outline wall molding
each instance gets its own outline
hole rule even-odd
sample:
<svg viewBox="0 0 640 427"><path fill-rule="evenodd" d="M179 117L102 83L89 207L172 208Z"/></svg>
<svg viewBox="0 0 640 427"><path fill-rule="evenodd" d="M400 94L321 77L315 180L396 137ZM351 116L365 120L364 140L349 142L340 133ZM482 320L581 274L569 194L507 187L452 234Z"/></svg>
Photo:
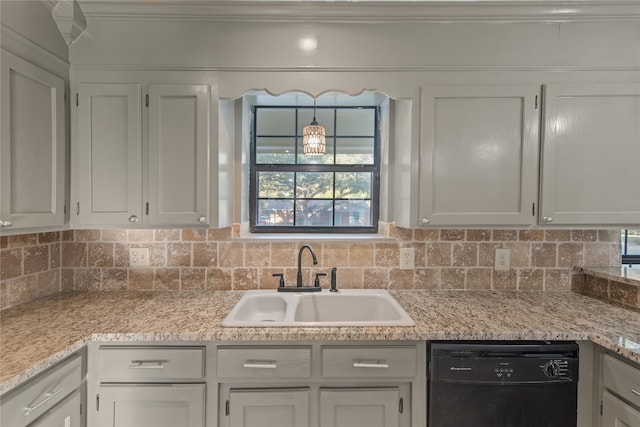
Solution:
<svg viewBox="0 0 640 427"><path fill-rule="evenodd" d="M242 0L218 0L196 1L159 0L79 0L84 13L90 19L147 20L247 21L304 22L514 22L622 21L636 20L640 18L640 2L636 0L584 0L542 1L520 0L406 1L386 0L348 1L280 0L276 1Z"/></svg>

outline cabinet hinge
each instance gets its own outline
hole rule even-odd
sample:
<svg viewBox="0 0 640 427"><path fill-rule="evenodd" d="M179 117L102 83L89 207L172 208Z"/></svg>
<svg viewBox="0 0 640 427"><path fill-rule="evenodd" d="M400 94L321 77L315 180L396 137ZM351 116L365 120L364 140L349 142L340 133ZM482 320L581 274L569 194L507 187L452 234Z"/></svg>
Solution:
<svg viewBox="0 0 640 427"><path fill-rule="evenodd" d="M535 109L538 109L538 95L536 95L535 98Z"/></svg>
<svg viewBox="0 0 640 427"><path fill-rule="evenodd" d="M228 416L229 416L230 412L230 404L229 400L226 400L225 405L225 415Z"/></svg>
<svg viewBox="0 0 640 427"><path fill-rule="evenodd" d="M78 216L80 212L80 204L81 203L77 202L76 211L76 215Z"/></svg>
<svg viewBox="0 0 640 427"><path fill-rule="evenodd" d="M80 404L80 415L84 414L83 413L83 406L84 405Z"/></svg>
<svg viewBox="0 0 640 427"><path fill-rule="evenodd" d="M399 401L399 413L402 414L403 414L404 406L403 402L403 398L400 398Z"/></svg>
<svg viewBox="0 0 640 427"><path fill-rule="evenodd" d="M99 411L99 394L97 394L96 397L96 411Z"/></svg>
<svg viewBox="0 0 640 427"><path fill-rule="evenodd" d="M64 101L65 105L67 101L67 93L65 92L63 96Z"/></svg>
<svg viewBox="0 0 640 427"><path fill-rule="evenodd" d="M149 96L147 93L145 96L145 103L146 107L149 107Z"/></svg>
<svg viewBox="0 0 640 427"><path fill-rule="evenodd" d="M533 202L532 205L532 216L535 216L535 202Z"/></svg>
<svg viewBox="0 0 640 427"><path fill-rule="evenodd" d="M67 213L67 207L65 203L63 210L63 214L66 215Z"/></svg>
<svg viewBox="0 0 640 427"><path fill-rule="evenodd" d="M145 213L147 217L149 214L149 202L146 202L145 207Z"/></svg>
<svg viewBox="0 0 640 427"><path fill-rule="evenodd" d="M601 400L600 405L600 416L604 415L603 414L603 403Z"/></svg>
<svg viewBox="0 0 640 427"><path fill-rule="evenodd" d="M79 104L79 95L80 94L76 93L76 105L78 108Z"/></svg>

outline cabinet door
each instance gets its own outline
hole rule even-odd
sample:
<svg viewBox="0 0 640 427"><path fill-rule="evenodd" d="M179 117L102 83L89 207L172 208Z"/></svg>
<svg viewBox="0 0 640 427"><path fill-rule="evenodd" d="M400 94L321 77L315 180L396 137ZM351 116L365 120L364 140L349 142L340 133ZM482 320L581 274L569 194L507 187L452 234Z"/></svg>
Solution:
<svg viewBox="0 0 640 427"><path fill-rule="evenodd" d="M320 389L320 427L398 427L400 423L400 392L398 388L382 388L378 389Z"/></svg>
<svg viewBox="0 0 640 427"><path fill-rule="evenodd" d="M228 399L225 403L225 413L223 426L228 427L309 427L309 389L230 389Z"/></svg>
<svg viewBox="0 0 640 427"><path fill-rule="evenodd" d="M0 166L0 224L5 228L11 227L20 229L63 225L65 221L64 207L65 199L65 125L64 86L63 80L3 50L1 54L1 110L2 122Z"/></svg>
<svg viewBox="0 0 640 427"><path fill-rule="evenodd" d="M104 427L200 427L205 426L205 384L101 384L99 395L99 408L97 413L98 425Z"/></svg>
<svg viewBox="0 0 640 427"><path fill-rule="evenodd" d="M78 117L78 130L77 155L72 158L75 164L78 193L72 216L79 225L98 225L139 226L142 221L142 157L141 86L137 84L79 84Z"/></svg>
<svg viewBox="0 0 640 427"><path fill-rule="evenodd" d="M537 200L538 178L538 135L539 119L536 111L539 86L442 86L425 88L423 94L422 135L420 167L420 225L529 225L535 223L535 211L534 204Z"/></svg>
<svg viewBox="0 0 640 427"><path fill-rule="evenodd" d="M31 427L82 427L81 414L81 398L80 391L77 390L53 408L46 412L43 416L39 418L33 423L28 426Z"/></svg>
<svg viewBox="0 0 640 427"><path fill-rule="evenodd" d="M549 85L545 86L545 127L542 164L541 221L548 224L636 225L640 223L640 114L640 84Z"/></svg>
<svg viewBox="0 0 640 427"><path fill-rule="evenodd" d="M635 427L640 426L640 411L637 410L611 394L607 391L603 392L602 413L602 427Z"/></svg>
<svg viewBox="0 0 640 427"><path fill-rule="evenodd" d="M149 85L149 203L148 216L150 225L173 225L184 226L207 225L209 221L209 91L208 85Z"/></svg>

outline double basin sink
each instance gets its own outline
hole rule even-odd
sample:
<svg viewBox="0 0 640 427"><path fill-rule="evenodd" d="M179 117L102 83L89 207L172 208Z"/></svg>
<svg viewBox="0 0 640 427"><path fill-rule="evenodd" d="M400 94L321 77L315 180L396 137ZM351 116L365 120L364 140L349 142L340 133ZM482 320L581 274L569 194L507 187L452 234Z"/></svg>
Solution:
<svg viewBox="0 0 640 427"><path fill-rule="evenodd" d="M222 322L222 326L229 327L311 327L374 326L414 326L415 323L406 312L386 290L352 289L343 289L336 292L308 293L291 292L287 293L278 293L274 290L257 290L247 291Z"/></svg>

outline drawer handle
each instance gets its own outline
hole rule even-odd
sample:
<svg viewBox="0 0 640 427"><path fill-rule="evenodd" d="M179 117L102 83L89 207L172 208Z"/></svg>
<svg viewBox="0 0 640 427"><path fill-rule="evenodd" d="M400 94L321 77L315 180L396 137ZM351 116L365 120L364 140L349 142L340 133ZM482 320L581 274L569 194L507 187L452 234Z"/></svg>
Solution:
<svg viewBox="0 0 640 427"><path fill-rule="evenodd" d="M60 393L64 390L64 387L62 387L54 392L49 392L42 394L45 398L40 402L32 406L24 408L24 416L28 416L34 411L46 403L51 399Z"/></svg>
<svg viewBox="0 0 640 427"><path fill-rule="evenodd" d="M639 396L640 396L640 392L634 389L631 389L631 392L636 395Z"/></svg>
<svg viewBox="0 0 640 427"><path fill-rule="evenodd" d="M386 363L377 362L373 363L368 363L359 361L355 361L353 364L354 369L355 368L371 368L388 369L390 364Z"/></svg>
<svg viewBox="0 0 640 427"><path fill-rule="evenodd" d="M276 361L267 361L251 360L247 360L243 365L244 368L261 369L276 369L277 365Z"/></svg>
<svg viewBox="0 0 640 427"><path fill-rule="evenodd" d="M127 367L130 369L163 369L167 366L164 365L170 361L167 360L132 360L130 365Z"/></svg>

